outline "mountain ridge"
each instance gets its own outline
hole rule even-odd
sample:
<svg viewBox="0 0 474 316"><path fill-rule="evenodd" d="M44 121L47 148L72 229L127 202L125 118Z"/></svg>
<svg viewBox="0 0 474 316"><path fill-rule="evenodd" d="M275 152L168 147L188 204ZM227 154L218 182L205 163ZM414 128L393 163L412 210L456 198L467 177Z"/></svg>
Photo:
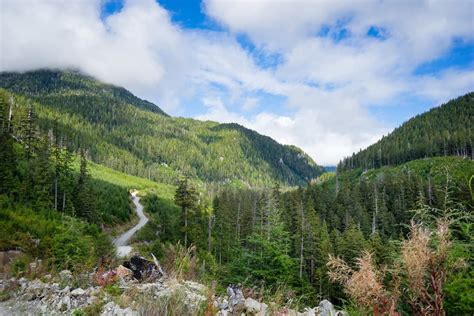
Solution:
<svg viewBox="0 0 474 316"><path fill-rule="evenodd" d="M413 160L427 157L444 156L465 156L474 159L474 128L472 124L474 120L474 92L470 92L413 117L403 123L387 135L383 136L380 140L364 149L341 160L338 165L338 170L349 170L361 167L365 169L378 168L383 166L398 165Z"/></svg>
<svg viewBox="0 0 474 316"><path fill-rule="evenodd" d="M236 124L220 124L216 122L170 117L158 107L151 109L152 103L138 98L123 88L101 83L89 76L70 71L41 70L24 73L0 73L0 87L16 95L16 102L24 110L32 105L37 115L42 130L56 130L69 142L74 151L83 146L87 147L89 157L93 161L123 172L167 183L174 183L179 176L185 175L205 181L224 183L238 181L253 185L276 182L289 185L303 184L318 176L323 170L310 157L297 147L280 144L271 138Z"/></svg>

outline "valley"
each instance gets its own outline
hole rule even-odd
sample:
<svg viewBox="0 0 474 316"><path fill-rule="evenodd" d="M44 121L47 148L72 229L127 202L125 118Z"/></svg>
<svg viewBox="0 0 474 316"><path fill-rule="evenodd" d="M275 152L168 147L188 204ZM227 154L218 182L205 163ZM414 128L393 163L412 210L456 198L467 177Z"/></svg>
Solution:
<svg viewBox="0 0 474 316"><path fill-rule="evenodd" d="M297 147L284 145L237 124L223 124L171 117L152 103L139 99L123 88L108 85L77 72L41 70L27 73L1 73L0 96L1 113L0 250L20 252L2 273L18 280L50 277L60 279L60 273L66 269L78 278L93 271L103 273L82 284L106 300L109 308L120 308L109 302L121 302L123 308L134 305L127 301L133 290L145 294L144 285L159 293L181 287L190 297L203 296L202 302L221 304L233 284L262 307L264 303L277 312L288 308L294 311L316 307L321 312L327 300L344 310L366 312L372 308L392 308L408 313L421 303L413 301L408 258L420 250L430 257L422 268L425 274L443 271L444 307L451 314L465 314L472 309L472 224L474 164L472 157L474 94L469 93L408 121L378 142L340 162L337 167L327 172ZM125 271L119 263L136 252L165 273L167 278L137 285L127 278L103 277ZM355 295L360 289L351 288L364 267L381 290L368 298ZM431 281L421 276L421 286L431 298L439 295ZM409 247L418 237L435 238L421 250ZM1 297L10 303L16 294L4 283ZM391 278L406 278L403 295L398 293ZM448 225L450 235L445 248L440 248L443 242L442 225ZM78 313L90 313L89 305L77 298ZM132 226L114 238L110 232L122 225ZM455 262L466 262L462 269L445 260L449 256ZM211 307L196 307L192 313L202 314ZM139 220L133 227L130 221L136 211ZM384 267L399 269L392 276ZM30 268L39 261L42 268ZM394 304L380 304L388 300Z"/></svg>

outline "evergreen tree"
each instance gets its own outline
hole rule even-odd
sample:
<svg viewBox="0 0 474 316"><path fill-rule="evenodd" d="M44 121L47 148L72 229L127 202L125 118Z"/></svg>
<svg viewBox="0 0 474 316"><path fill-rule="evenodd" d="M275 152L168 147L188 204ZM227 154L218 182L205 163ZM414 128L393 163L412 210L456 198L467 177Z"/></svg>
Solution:
<svg viewBox="0 0 474 316"><path fill-rule="evenodd" d="M97 215L95 211L94 198L91 191L89 186L88 186L90 179L87 166L87 160L85 155L85 151L81 148L80 155L80 167L79 174L74 190L73 195L74 211L76 216L82 217L90 221L94 221L96 219Z"/></svg>
<svg viewBox="0 0 474 316"><path fill-rule="evenodd" d="M175 203L181 207L182 212L182 216L184 239L184 246L187 247L188 245L189 221L189 213L195 212L197 205L198 198L196 190L190 185L188 177L183 177L185 178L180 179L175 193Z"/></svg>

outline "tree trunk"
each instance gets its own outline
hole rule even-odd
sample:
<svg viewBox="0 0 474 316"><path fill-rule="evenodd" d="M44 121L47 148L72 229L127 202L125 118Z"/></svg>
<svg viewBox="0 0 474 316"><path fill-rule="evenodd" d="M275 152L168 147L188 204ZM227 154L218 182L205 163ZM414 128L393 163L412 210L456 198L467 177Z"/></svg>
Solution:
<svg viewBox="0 0 474 316"><path fill-rule="evenodd" d="M237 212L236 230L237 236L237 241L240 245L240 217L241 205L241 201L239 197Z"/></svg>
<svg viewBox="0 0 474 316"><path fill-rule="evenodd" d="M208 217L208 252L211 253L212 247L212 231L213 221L213 217L214 216L210 215Z"/></svg>
<svg viewBox="0 0 474 316"><path fill-rule="evenodd" d="M372 234L375 234L376 230L376 219L378 212L378 203L377 188L375 184L374 186L374 191L375 207L375 211L373 212L372 229Z"/></svg>
<svg viewBox="0 0 474 316"><path fill-rule="evenodd" d="M303 257L304 251L304 209L305 208L301 207L301 232L300 251L300 264L299 277L302 278L303 270L303 265L304 255Z"/></svg>
<svg viewBox="0 0 474 316"><path fill-rule="evenodd" d="M187 236L188 232L187 228L188 224L187 219L187 209L185 206L184 211L184 225L185 233L184 240L185 248L187 248Z"/></svg>
<svg viewBox="0 0 474 316"><path fill-rule="evenodd" d="M54 185L55 194L54 192L54 208L56 212L58 209L58 180L56 176L55 180Z"/></svg>
<svg viewBox="0 0 474 316"><path fill-rule="evenodd" d="M251 226L251 233L255 232L254 231L255 222L256 218L256 209L257 203L257 199L255 196L253 203L252 211Z"/></svg>

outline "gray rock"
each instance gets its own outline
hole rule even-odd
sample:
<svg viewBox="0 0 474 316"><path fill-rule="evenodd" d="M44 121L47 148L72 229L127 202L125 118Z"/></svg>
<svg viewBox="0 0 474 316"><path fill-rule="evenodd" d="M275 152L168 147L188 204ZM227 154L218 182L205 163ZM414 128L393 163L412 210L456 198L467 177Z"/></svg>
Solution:
<svg viewBox="0 0 474 316"><path fill-rule="evenodd" d="M336 311L333 305L330 301L326 300L322 300L324 301L321 301L318 307L319 314L317 315L322 316L334 316L336 315Z"/></svg>
<svg viewBox="0 0 474 316"><path fill-rule="evenodd" d="M71 309L71 298L67 295L63 297L62 298L58 305L58 310L62 312L65 312Z"/></svg>
<svg viewBox="0 0 474 316"><path fill-rule="evenodd" d="M229 286L227 289L227 293L229 297L230 305L232 309L232 311L237 310L238 310L244 307L245 301L242 291L240 287L241 286Z"/></svg>
<svg viewBox="0 0 474 316"><path fill-rule="evenodd" d="M59 274L60 280L63 282L70 282L72 278L72 272L68 270L62 270Z"/></svg>
<svg viewBox="0 0 474 316"><path fill-rule="evenodd" d="M86 291L81 288L77 288L72 291L71 290L71 295L74 296L82 296L86 294Z"/></svg>
<svg viewBox="0 0 474 316"><path fill-rule="evenodd" d="M134 311L130 308L127 308L123 309L119 306L113 302L109 302L103 307L101 316L138 316L139 314L138 312Z"/></svg>
<svg viewBox="0 0 474 316"><path fill-rule="evenodd" d="M267 305L263 303L261 303L251 298L246 298L244 304L246 312L249 313L259 315L266 315Z"/></svg>
<svg viewBox="0 0 474 316"><path fill-rule="evenodd" d="M228 303L227 299L223 298L218 298L216 302L217 304L217 308L220 310L225 310L229 308L229 301Z"/></svg>
<svg viewBox="0 0 474 316"><path fill-rule="evenodd" d="M207 289L206 286L202 285L202 284L190 281L185 281L185 286L190 290L194 292L203 293L205 293L206 289Z"/></svg>

